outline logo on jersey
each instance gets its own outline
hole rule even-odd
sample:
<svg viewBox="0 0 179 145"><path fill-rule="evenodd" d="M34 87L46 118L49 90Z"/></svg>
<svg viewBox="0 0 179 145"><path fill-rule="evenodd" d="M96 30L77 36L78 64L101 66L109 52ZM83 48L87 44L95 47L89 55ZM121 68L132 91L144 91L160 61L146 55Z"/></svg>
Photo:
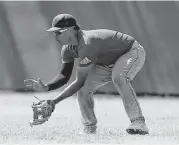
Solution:
<svg viewBox="0 0 179 145"><path fill-rule="evenodd" d="M80 64L85 65L91 63L91 60L86 57L84 59L80 61Z"/></svg>

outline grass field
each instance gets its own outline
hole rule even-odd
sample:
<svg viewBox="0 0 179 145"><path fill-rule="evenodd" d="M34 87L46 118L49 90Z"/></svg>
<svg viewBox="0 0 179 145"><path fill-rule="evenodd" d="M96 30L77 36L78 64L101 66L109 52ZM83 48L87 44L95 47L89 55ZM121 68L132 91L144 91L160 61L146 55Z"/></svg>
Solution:
<svg viewBox="0 0 179 145"><path fill-rule="evenodd" d="M65 100L57 105L55 110L48 122L42 125L31 127L29 126L28 122L32 117L31 102L36 101L33 97L34 94L4 93L1 93L0 102L1 113L0 124L0 143L3 144L70 144L74 143L79 144L139 144L179 144L179 99L173 98L158 98L154 97L140 98L139 99L143 112L146 117L146 122L150 130L150 134L145 136L135 135L131 135L127 134L125 130L130 123L124 110L122 102L120 98L115 98L112 96L108 96L105 98L101 98L101 96L95 96L95 107L96 115L98 119L98 127L97 134L93 135L80 135L79 132L82 128L79 106L76 98L75 97ZM49 99L57 95L57 91L52 93L42 94L36 94L39 98L44 99ZM112 99L106 99L107 97Z"/></svg>

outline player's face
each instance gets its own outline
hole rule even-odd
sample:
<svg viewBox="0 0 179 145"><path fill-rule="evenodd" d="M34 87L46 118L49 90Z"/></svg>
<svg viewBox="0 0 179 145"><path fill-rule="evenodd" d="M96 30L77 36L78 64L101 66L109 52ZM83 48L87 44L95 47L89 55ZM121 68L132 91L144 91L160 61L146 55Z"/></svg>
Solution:
<svg viewBox="0 0 179 145"><path fill-rule="evenodd" d="M55 31L53 32L55 36L57 42L63 45L72 44L73 44L73 38L72 40L73 35L72 37L72 31L69 31L73 28L63 28L65 29Z"/></svg>

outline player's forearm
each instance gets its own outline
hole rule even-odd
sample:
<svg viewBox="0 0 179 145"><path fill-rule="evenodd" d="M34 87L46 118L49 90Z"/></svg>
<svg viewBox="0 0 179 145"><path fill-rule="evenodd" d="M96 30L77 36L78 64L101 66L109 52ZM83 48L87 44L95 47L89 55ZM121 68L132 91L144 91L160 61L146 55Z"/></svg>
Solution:
<svg viewBox="0 0 179 145"><path fill-rule="evenodd" d="M66 84L69 80L70 79L61 74L58 75L58 76L54 78L51 82L46 85L48 87L48 91L54 90L59 88Z"/></svg>
<svg viewBox="0 0 179 145"><path fill-rule="evenodd" d="M79 90L82 86L82 84L78 83L80 82L75 81L73 82L65 89L59 94L61 95L59 95L55 98L53 99L55 103L56 104L65 99L71 96Z"/></svg>

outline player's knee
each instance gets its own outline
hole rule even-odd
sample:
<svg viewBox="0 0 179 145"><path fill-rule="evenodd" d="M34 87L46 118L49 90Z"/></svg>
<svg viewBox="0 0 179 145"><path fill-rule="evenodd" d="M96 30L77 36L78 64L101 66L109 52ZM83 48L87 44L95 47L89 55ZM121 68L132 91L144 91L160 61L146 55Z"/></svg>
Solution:
<svg viewBox="0 0 179 145"><path fill-rule="evenodd" d="M81 90L78 91L78 98L85 98L82 96L85 96L85 91L81 89Z"/></svg>
<svg viewBox="0 0 179 145"><path fill-rule="evenodd" d="M88 96L92 94L91 93L88 89L83 88L79 90L78 93L78 98L84 100L82 99L86 100L86 97L90 97Z"/></svg>
<svg viewBox="0 0 179 145"><path fill-rule="evenodd" d="M93 92L94 88L94 86L89 84L85 84L79 91L79 93L85 95L85 94L89 94L89 93Z"/></svg>
<svg viewBox="0 0 179 145"><path fill-rule="evenodd" d="M127 84L129 80L126 76L122 75L118 76L120 75L116 76L113 76L112 79L113 83L118 86L122 86L126 84L126 82Z"/></svg>

